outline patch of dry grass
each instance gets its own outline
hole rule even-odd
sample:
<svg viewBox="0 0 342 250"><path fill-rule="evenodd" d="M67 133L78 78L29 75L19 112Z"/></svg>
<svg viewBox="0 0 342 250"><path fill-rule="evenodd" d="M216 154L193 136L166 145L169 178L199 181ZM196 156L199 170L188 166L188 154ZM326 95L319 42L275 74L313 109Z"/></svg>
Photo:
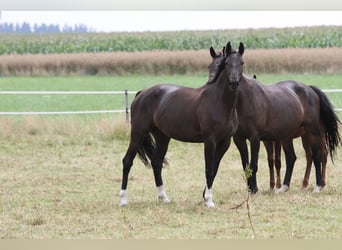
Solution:
<svg viewBox="0 0 342 250"><path fill-rule="evenodd" d="M168 205L157 203L152 171L136 159L132 168L128 185L129 206L122 208L118 207L122 167L121 160L128 146L129 131L123 117L105 119L84 122L80 119L61 119L33 118L14 121L1 118L0 123L0 238L78 239L91 238L141 239L163 238L172 239L250 239L254 237L245 206L235 209L231 209L246 199L246 190L238 152L233 144L223 159L213 188L214 200L217 206L213 209L206 208L202 200L202 192L205 183L204 172L203 145L171 141L167 156L170 160L170 165L163 170L164 184L171 201ZM333 166L329 160L327 168L327 186L321 194L312 194L314 174L311 178L309 190L301 190L301 182L304 174L305 156L299 140L295 144L298 159L294 171L290 191L283 195L276 195L269 191L268 169L263 146L260 151L258 179L260 191L250 199L250 212L257 238L299 239L330 238L340 239L342 235L341 192L342 184L341 157L338 155Z"/></svg>
<svg viewBox="0 0 342 250"><path fill-rule="evenodd" d="M190 74L207 72L207 67L211 60L209 50L202 50L198 51L160 51L126 52L86 53L71 54L23 55L0 55L0 74L4 76L14 75L17 76L38 76L61 75L109 75L113 74L117 75L134 74ZM316 48L314 49L268 49L246 50L245 56L246 66L246 72L261 74L266 73L341 73L342 55L342 48Z"/></svg>

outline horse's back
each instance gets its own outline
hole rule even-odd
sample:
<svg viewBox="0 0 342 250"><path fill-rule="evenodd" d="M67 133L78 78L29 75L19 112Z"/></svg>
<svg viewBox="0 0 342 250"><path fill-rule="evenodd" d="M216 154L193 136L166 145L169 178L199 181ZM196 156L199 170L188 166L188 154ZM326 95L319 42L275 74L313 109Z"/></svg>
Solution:
<svg viewBox="0 0 342 250"><path fill-rule="evenodd" d="M191 141L196 142L201 140L200 129L196 113L201 89L197 89L180 86L173 84L159 84L144 90L136 97L131 106L131 114L132 126L136 125L150 127L148 128L155 127L170 137L180 140Z"/></svg>
<svg viewBox="0 0 342 250"><path fill-rule="evenodd" d="M297 93L303 90L295 90L301 85L293 81L286 81L265 85L252 78L246 78L246 87L247 91L243 91L243 98L249 102L242 101L244 108L239 112L243 114L239 116L240 130L243 134L251 136L258 134L262 139L271 140L275 138L297 137L301 132L301 127L303 123L303 118L305 113L301 98Z"/></svg>

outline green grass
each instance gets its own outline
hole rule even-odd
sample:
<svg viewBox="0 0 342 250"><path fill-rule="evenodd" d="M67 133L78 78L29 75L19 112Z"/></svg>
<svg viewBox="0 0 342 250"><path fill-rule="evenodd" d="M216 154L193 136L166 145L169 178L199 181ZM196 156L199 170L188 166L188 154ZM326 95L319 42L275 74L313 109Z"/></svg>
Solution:
<svg viewBox="0 0 342 250"><path fill-rule="evenodd" d="M127 149L129 138L129 126L125 123L124 115L107 115L89 119L81 119L77 116L39 117L24 117L20 120L0 116L0 238L70 239L99 238L130 239L150 239L154 238L181 239L249 239L254 238L247 212L246 204L234 209L246 199L247 195L239 154L233 143L223 159L213 187L213 192L216 209L207 209L202 200L202 191L205 185L203 147L201 144L194 144L171 141L167 156L171 164L163 170L164 184L171 202L168 206L157 202L152 170L143 166L139 159L135 160L130 175L128 186L128 207L119 208L119 192L121 183L122 165L121 161ZM277 195L269 191L269 177L265 151L261 145L260 152L258 178L259 192L249 200L251 219L258 239L342 239L342 227L341 192L342 186L341 155L337 154L334 166L329 159L327 167L327 185L321 194L312 194L315 176L312 170L309 188L305 191L300 188L305 169L305 158L300 140L296 139L295 144L297 159L289 192L283 195ZM207 76L131 76L127 77L7 78L0 78L0 89L5 90L115 90L129 89L134 90L147 87L158 82L171 82L191 86L200 86L205 82ZM257 78L267 83L277 80L293 78L325 88L337 88L342 77L337 75L261 75ZM89 104L95 108L103 108L88 96L76 101L72 98L60 102L40 104L46 110L58 106L59 111L69 108L69 102L80 110ZM13 103L14 107L29 110L34 103L38 107L41 99L30 100L31 96L27 97L22 96L15 101L26 100L28 107ZM2 96L0 100L1 112L10 106ZM107 100L109 106L114 106L112 100ZM334 103L342 98L336 96Z"/></svg>
<svg viewBox="0 0 342 250"><path fill-rule="evenodd" d="M27 91L32 90L58 91L79 90L89 91L128 90L140 90L159 83L173 83L185 86L194 87L200 87L208 80L206 75L185 76L179 75L143 76L132 75L128 76L111 76L95 77L91 76L73 77L4 77L0 78L0 90L23 90ZM124 95L1 95L0 102L0 111L67 111L90 110L125 109L125 100ZM277 75L263 74L256 77L265 84L277 81L289 79L295 79L307 84L315 85L323 89L334 89L342 87L342 75L325 75L297 74ZM342 107L342 98L340 98L340 93L328 93L327 95L336 107ZM130 94L129 101L133 100L135 94Z"/></svg>

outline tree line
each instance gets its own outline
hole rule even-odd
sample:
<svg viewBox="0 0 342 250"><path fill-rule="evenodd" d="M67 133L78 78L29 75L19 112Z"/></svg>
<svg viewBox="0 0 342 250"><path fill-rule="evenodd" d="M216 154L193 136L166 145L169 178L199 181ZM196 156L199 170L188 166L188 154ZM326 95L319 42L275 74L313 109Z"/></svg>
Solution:
<svg viewBox="0 0 342 250"><path fill-rule="evenodd" d="M24 22L20 24L19 23L13 24L15 23L2 22L4 23L0 23L0 33L14 33L23 34L44 33L82 33L91 32L92 30L87 27L87 26L83 24L75 25L69 25L65 24L62 28L57 24L44 24L46 23L38 24L34 24L32 27L29 22Z"/></svg>

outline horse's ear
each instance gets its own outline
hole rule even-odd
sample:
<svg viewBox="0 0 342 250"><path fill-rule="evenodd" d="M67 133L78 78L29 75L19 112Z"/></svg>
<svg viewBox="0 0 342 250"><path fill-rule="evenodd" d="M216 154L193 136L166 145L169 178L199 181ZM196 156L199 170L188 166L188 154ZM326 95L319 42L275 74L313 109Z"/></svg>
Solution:
<svg viewBox="0 0 342 250"><path fill-rule="evenodd" d="M241 41L240 43L239 48L239 54L242 55L243 55L244 51L244 45Z"/></svg>
<svg viewBox="0 0 342 250"><path fill-rule="evenodd" d="M212 46L210 48L210 53L212 58L217 58L218 56Z"/></svg>
<svg viewBox="0 0 342 250"><path fill-rule="evenodd" d="M230 42L228 42L226 46L225 52L225 56L227 57L231 54L232 50Z"/></svg>

